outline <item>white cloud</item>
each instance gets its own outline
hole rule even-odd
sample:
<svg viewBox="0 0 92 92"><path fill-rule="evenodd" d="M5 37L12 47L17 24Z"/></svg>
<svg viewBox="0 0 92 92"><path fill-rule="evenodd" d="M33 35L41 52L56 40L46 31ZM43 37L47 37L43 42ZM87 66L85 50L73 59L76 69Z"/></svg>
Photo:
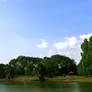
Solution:
<svg viewBox="0 0 92 92"><path fill-rule="evenodd" d="M45 40L41 39L41 43L37 44L37 47L40 48L47 48L48 46L48 42Z"/></svg>
<svg viewBox="0 0 92 92"><path fill-rule="evenodd" d="M66 37L64 42L58 42L53 44L54 47L59 50L69 47L73 47L77 42L77 38L75 37L69 37L71 38L67 37Z"/></svg>
<svg viewBox="0 0 92 92"><path fill-rule="evenodd" d="M71 47L75 45L77 41L77 38L75 37L69 37L71 38L66 38L67 42L67 45Z"/></svg>
<svg viewBox="0 0 92 92"><path fill-rule="evenodd" d="M61 54L69 57L75 60L77 64L78 64L81 58L80 53L81 53L81 49L79 45L82 45L79 43L77 43L74 47L70 48L66 48L66 49L61 51ZM59 53L60 53L60 52L59 51Z"/></svg>
<svg viewBox="0 0 92 92"><path fill-rule="evenodd" d="M54 49L55 48L57 49L52 52L55 54L59 54L67 56L75 60L77 64L78 64L81 58L81 54L80 56L81 51L81 47L80 47L82 43L85 38L89 39L90 37L91 35L92 37L92 34L84 34L82 35L78 36L80 37L66 37L65 40L66 41L54 43L53 47L54 45Z"/></svg>
<svg viewBox="0 0 92 92"><path fill-rule="evenodd" d="M74 46L65 48L63 49L52 49L48 51L48 55L50 56L56 54L64 55L70 57L70 58L75 60L77 64L78 64L81 58L80 54L81 50L80 46L81 44L79 40L78 41Z"/></svg>
<svg viewBox="0 0 92 92"><path fill-rule="evenodd" d="M92 34L83 34L85 35L80 35L80 39L84 40L85 38L89 39L90 37L91 35L92 37Z"/></svg>
<svg viewBox="0 0 92 92"><path fill-rule="evenodd" d="M67 42L66 41L64 42L58 42L53 45L56 49L62 49L67 47Z"/></svg>

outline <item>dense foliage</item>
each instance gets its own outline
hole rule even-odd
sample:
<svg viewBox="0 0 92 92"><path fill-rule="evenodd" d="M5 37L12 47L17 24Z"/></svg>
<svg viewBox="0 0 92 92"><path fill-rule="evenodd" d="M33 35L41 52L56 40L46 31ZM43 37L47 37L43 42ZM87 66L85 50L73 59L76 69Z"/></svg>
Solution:
<svg viewBox="0 0 92 92"><path fill-rule="evenodd" d="M81 56L82 58L79 64L78 65L78 71L79 75L85 75L89 76L92 75L92 37L89 38L91 39L85 39L81 46L82 51Z"/></svg>
<svg viewBox="0 0 92 92"><path fill-rule="evenodd" d="M75 63L74 60L73 60L68 57L60 55L52 55L54 56L41 58L35 57L31 57L19 56L18 58L14 59L13 59L9 62L10 63L6 65L2 64L0 66L0 78L5 78L5 77L9 79L13 78L15 76L20 75L24 75L39 76L37 77L41 80L44 80L44 76L52 77L60 75L66 75L71 71L75 73L76 75L77 71L77 68Z"/></svg>

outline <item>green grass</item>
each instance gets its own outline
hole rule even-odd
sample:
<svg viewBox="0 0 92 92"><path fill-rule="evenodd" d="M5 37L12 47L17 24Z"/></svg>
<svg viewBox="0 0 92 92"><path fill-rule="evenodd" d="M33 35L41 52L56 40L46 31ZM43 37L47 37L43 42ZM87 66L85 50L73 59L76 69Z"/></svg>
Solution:
<svg viewBox="0 0 92 92"><path fill-rule="evenodd" d="M58 81L62 80L60 81L71 82L92 82L92 77L80 76L67 76L65 77L61 76L57 76L59 77L50 78L48 79L52 81L57 80L57 81L60 80Z"/></svg>
<svg viewBox="0 0 92 92"><path fill-rule="evenodd" d="M0 81L5 82L5 81L8 82L29 82L34 81L38 81L38 78L37 77L27 76L16 76L15 78L8 80L10 79L0 79Z"/></svg>
<svg viewBox="0 0 92 92"><path fill-rule="evenodd" d="M59 76L51 78L46 77L46 81L59 81L72 82L92 82L92 77L78 76L65 76L67 77L62 76ZM15 78L10 80L6 79L0 79L0 81L4 81L17 82L29 82L34 81L38 81L40 80L36 77L28 76L19 76L15 77Z"/></svg>

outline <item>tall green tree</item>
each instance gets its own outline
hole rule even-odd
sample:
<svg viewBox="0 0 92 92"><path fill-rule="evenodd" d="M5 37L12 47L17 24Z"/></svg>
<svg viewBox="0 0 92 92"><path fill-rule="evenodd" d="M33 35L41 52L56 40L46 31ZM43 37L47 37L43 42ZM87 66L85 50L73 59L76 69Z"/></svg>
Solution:
<svg viewBox="0 0 92 92"><path fill-rule="evenodd" d="M88 38L90 39L85 39L81 46L82 51L81 56L82 57L79 64L78 65L78 73L81 75L92 75L92 37Z"/></svg>

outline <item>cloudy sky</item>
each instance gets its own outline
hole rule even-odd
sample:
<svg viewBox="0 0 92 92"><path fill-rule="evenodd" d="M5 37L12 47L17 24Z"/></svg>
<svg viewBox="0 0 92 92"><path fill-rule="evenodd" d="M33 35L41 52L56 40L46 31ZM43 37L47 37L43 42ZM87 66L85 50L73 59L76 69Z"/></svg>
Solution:
<svg viewBox="0 0 92 92"><path fill-rule="evenodd" d="M71 58L76 59L74 60L78 63L81 57L80 58L80 53L81 51L80 46L84 38L90 38L88 37L92 36L92 0L0 0L0 63L7 63L13 58L15 58L20 55L33 56L38 56L42 57L45 56L50 56L54 54L60 54L68 56Z"/></svg>

